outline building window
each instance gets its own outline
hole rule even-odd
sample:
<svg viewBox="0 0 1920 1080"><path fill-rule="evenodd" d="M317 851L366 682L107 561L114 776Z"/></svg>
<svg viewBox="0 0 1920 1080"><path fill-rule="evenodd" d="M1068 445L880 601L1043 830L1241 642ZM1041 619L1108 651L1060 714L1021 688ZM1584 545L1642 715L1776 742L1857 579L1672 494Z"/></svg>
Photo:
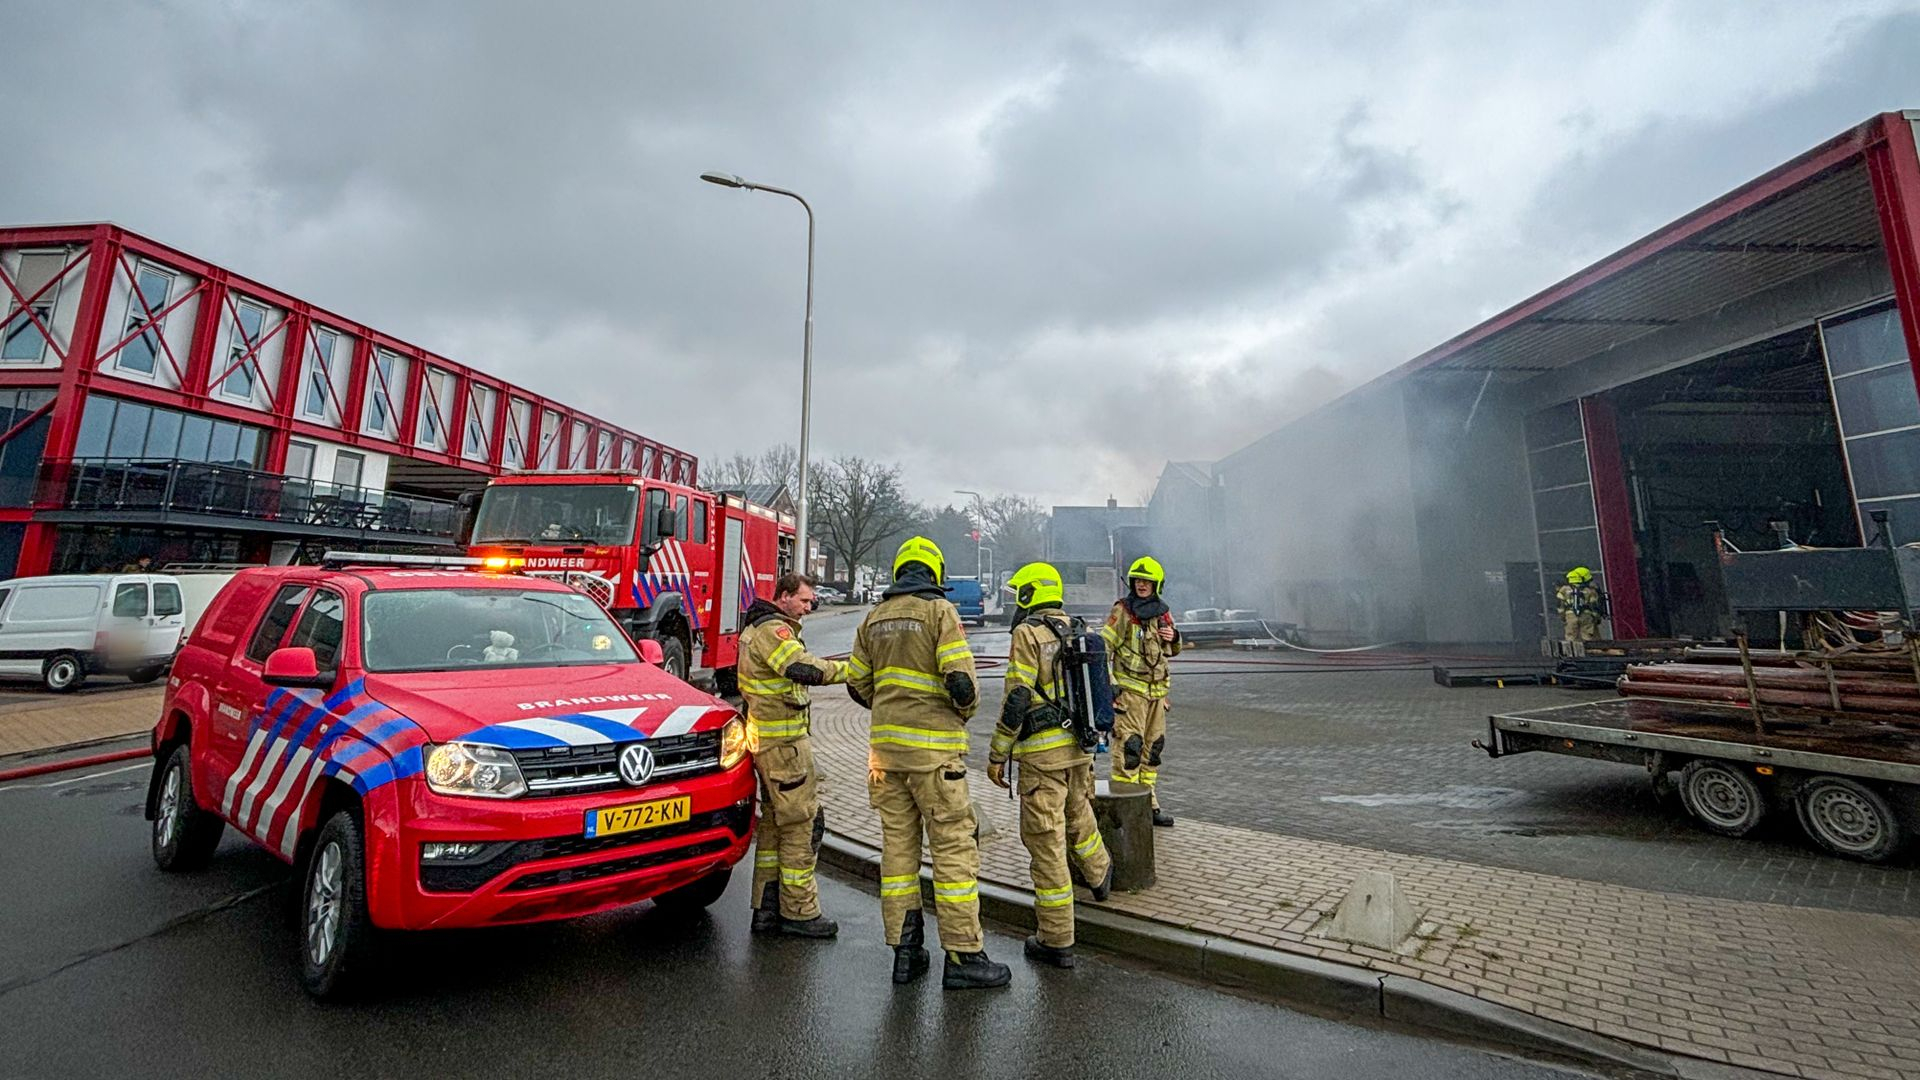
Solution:
<svg viewBox="0 0 1920 1080"><path fill-rule="evenodd" d="M444 451L447 447L447 419L453 403L453 377L451 373L429 367L423 377L414 445L431 450Z"/></svg>
<svg viewBox="0 0 1920 1080"><path fill-rule="evenodd" d="M529 402L510 398L507 414L507 427L502 465L510 468L525 469L530 464L527 458L526 435L531 421L532 407Z"/></svg>
<svg viewBox="0 0 1920 1080"><path fill-rule="evenodd" d="M364 470L365 455L342 450L336 453L333 471L333 482L338 485L357 488L361 486Z"/></svg>
<svg viewBox="0 0 1920 1080"><path fill-rule="evenodd" d="M297 441L289 441L284 472L287 476L302 479L312 478L317 448L314 445Z"/></svg>
<svg viewBox="0 0 1920 1080"><path fill-rule="evenodd" d="M337 331L313 325L309 331L305 364L306 380L301 399L300 416L327 424L335 421L342 410L337 389L340 381L336 376L335 354L346 354L348 350L340 348L341 335Z"/></svg>
<svg viewBox="0 0 1920 1080"><path fill-rule="evenodd" d="M614 465L614 437L610 432L602 431L598 435L598 443L595 456L595 468L604 469L611 469Z"/></svg>
<svg viewBox="0 0 1920 1080"><path fill-rule="evenodd" d="M1896 306L1889 304L1821 322L1821 335L1833 391L1833 399L1863 535L1871 539L1875 531L1869 516L1875 510L1888 511L1893 543L1904 544L1920 540L1920 395L1906 349Z"/></svg>
<svg viewBox="0 0 1920 1080"><path fill-rule="evenodd" d="M221 394L253 403L260 352L267 313L266 308L254 302L242 299L236 303L224 376L220 384Z"/></svg>
<svg viewBox="0 0 1920 1080"><path fill-rule="evenodd" d="M158 357L165 352L162 340L165 329L165 318L160 314L167 306L176 275L151 265L141 264L135 272L136 288L129 298L129 309L123 335L136 334L116 355L116 366L119 370L151 376L155 373Z"/></svg>
<svg viewBox="0 0 1920 1080"><path fill-rule="evenodd" d="M0 506L25 506L31 498L50 425L50 413L43 413L29 423L29 419L54 400L54 390L29 389L25 390L0 390L0 434L20 428L6 443L0 443Z"/></svg>
<svg viewBox="0 0 1920 1080"><path fill-rule="evenodd" d="M642 446L640 472L644 475L653 477L656 458L656 449L650 443Z"/></svg>
<svg viewBox="0 0 1920 1080"><path fill-rule="evenodd" d="M551 410L543 410L539 438L539 458L538 469L545 471L551 471L559 468L559 437L562 430L562 418L558 413Z"/></svg>
<svg viewBox="0 0 1920 1080"><path fill-rule="evenodd" d="M36 321L51 328L59 287L48 288L66 267L64 252L22 252L14 279L19 294L31 302L31 311L23 310L12 297L8 297L9 318L0 332L0 362L35 364L44 362L48 341ZM36 297L44 288L46 295Z"/></svg>
<svg viewBox="0 0 1920 1080"><path fill-rule="evenodd" d="M406 358L384 349L377 349L369 368L365 391L367 400L362 426L362 432L395 441L399 438L399 413L396 403L404 390L407 367Z"/></svg>
<svg viewBox="0 0 1920 1080"><path fill-rule="evenodd" d="M574 421L570 428L567 456L568 460L567 468L571 470L581 470L589 467L589 425L583 421Z"/></svg>
<svg viewBox="0 0 1920 1080"><path fill-rule="evenodd" d="M476 383L470 384L464 428L462 456L470 460L488 461L492 443L495 424L495 410L497 406L497 392Z"/></svg>
<svg viewBox="0 0 1920 1080"><path fill-rule="evenodd" d="M74 452L77 459L184 460L254 469L261 466L266 445L266 432L262 428L95 394L86 400Z"/></svg>
<svg viewBox="0 0 1920 1080"><path fill-rule="evenodd" d="M636 445L633 439L622 439L620 445L620 452L618 468L625 471L634 470Z"/></svg>

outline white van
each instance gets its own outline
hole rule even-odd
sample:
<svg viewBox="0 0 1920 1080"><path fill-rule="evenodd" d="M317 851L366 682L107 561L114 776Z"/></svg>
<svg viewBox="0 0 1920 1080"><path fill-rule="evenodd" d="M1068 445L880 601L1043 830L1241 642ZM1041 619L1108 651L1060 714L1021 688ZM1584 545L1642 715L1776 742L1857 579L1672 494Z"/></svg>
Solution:
<svg viewBox="0 0 1920 1080"><path fill-rule="evenodd" d="M37 677L49 691L66 692L79 688L90 674L124 674L137 683L151 682L165 670L179 644L184 627L184 607L180 584L173 576L156 574L99 574L16 578L0 582L0 676Z"/></svg>

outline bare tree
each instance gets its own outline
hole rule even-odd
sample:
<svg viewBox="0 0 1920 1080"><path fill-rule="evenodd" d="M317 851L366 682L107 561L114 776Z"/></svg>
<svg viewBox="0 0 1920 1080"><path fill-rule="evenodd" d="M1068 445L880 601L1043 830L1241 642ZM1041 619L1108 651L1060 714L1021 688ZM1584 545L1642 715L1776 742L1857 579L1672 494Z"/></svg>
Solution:
<svg viewBox="0 0 1920 1080"><path fill-rule="evenodd" d="M783 443L768 448L760 454L757 462L759 482L769 484L777 488L784 487L797 497L796 487L799 456L793 444Z"/></svg>
<svg viewBox="0 0 1920 1080"><path fill-rule="evenodd" d="M969 509L982 524L983 542L994 548L997 565L1010 568L1045 557L1045 530L1048 514L1044 506L1030 497L1002 493L989 499L974 498Z"/></svg>
<svg viewBox="0 0 1920 1080"><path fill-rule="evenodd" d="M813 526L824 544L847 565L848 571L870 560L883 541L894 536L916 519L918 509L903 496L898 465L886 465L855 456L842 456L826 463L815 463L810 472Z"/></svg>
<svg viewBox="0 0 1920 1080"><path fill-rule="evenodd" d="M760 459L751 454L735 452L715 469L710 482L715 489L741 488L758 483L760 474Z"/></svg>

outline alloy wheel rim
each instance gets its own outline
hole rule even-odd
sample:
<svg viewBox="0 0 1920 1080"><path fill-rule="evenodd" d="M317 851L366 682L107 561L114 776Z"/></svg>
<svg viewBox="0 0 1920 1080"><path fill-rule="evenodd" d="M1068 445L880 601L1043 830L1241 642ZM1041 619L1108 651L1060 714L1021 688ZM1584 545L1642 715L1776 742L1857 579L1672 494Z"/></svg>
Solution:
<svg viewBox="0 0 1920 1080"><path fill-rule="evenodd" d="M315 967L324 966L332 954L340 919L340 900L343 858L338 842L330 842L317 854L308 903L308 943L309 955Z"/></svg>
<svg viewBox="0 0 1920 1080"><path fill-rule="evenodd" d="M168 771L163 785L156 824L157 834L162 845L170 843L174 837L179 816L179 809L181 785L180 770L176 767Z"/></svg>

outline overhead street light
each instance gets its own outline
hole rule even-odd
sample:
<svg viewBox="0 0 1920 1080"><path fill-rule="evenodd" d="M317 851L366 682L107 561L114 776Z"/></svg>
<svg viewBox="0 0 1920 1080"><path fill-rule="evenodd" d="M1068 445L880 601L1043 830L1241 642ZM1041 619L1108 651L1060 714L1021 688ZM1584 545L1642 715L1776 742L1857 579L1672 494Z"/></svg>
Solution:
<svg viewBox="0 0 1920 1080"><path fill-rule="evenodd" d="M796 192L768 185L754 183L736 175L718 172L703 172L700 179L723 187L767 192L792 198L802 206L807 216L807 245L801 417L796 486L796 513L797 523L796 550L802 573L810 573L812 568L808 544L809 528L809 506L808 483L811 373L811 351L813 336L813 262L815 235L814 215L809 203Z"/></svg>

